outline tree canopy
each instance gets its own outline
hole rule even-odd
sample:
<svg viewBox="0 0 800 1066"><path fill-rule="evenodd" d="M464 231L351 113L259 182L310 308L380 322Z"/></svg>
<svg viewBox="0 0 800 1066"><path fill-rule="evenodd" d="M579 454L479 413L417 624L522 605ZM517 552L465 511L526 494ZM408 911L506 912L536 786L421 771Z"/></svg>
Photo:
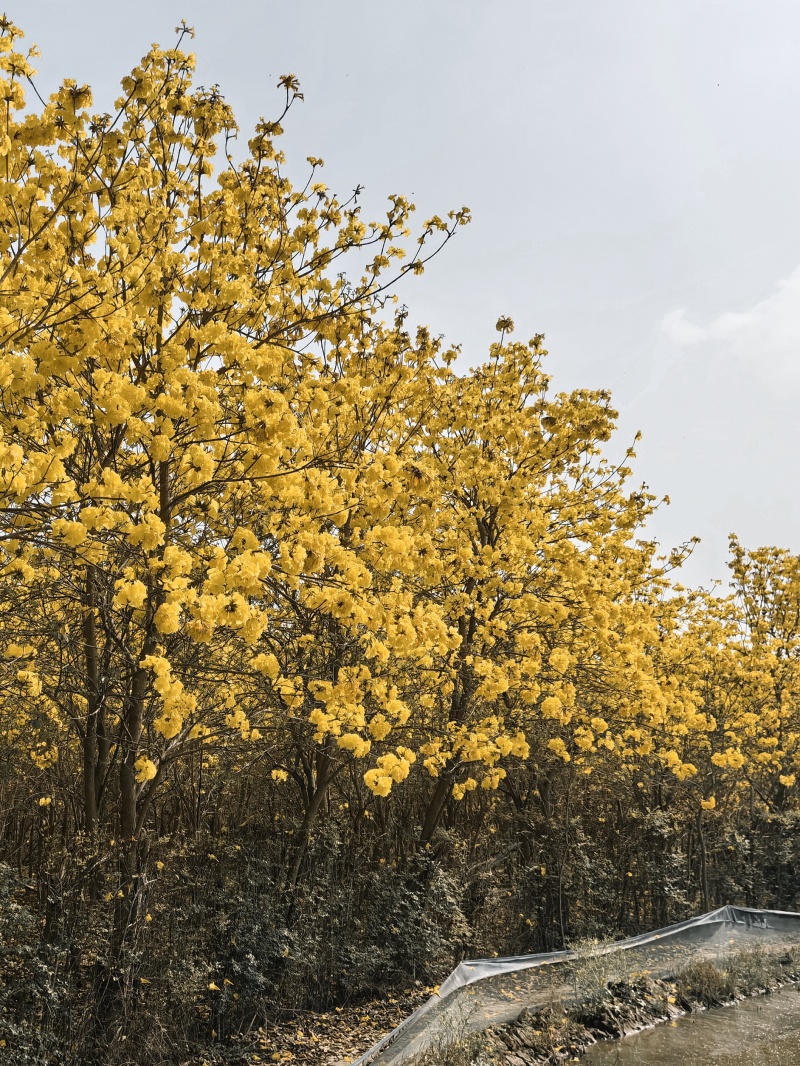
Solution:
<svg viewBox="0 0 800 1066"><path fill-rule="evenodd" d="M771 815L795 809L799 744L800 561L785 550L731 545L732 594L686 591L673 578L691 544L663 553L644 526L659 501L632 480L633 447L613 441L616 415L607 391L553 392L542 335L518 342L511 319L500 318L497 341L473 369L424 327L412 332L391 288L406 274L418 274L470 217L465 207L412 226L413 204L391 195L383 220L364 222L357 194L341 200L321 180L322 160L310 157L304 183L292 185L278 141L287 112L300 95L296 78L282 77L283 111L276 121L261 120L242 151L232 110L217 89L194 88L184 28L174 49L153 48L125 79L112 113L95 114L89 88L70 81L43 101L19 30L4 18L0 40L4 119L0 150L0 771L6 855L18 862L34 828L52 854L87 848L79 895L87 907L111 903L112 953L120 966L154 915L155 853L188 834L229 842L257 822L271 843L272 879L293 923L319 825L336 825L368 863L401 867L423 853L447 853L453 832L482 863L493 832L517 850L526 876L548 877L545 850L561 856L558 892L562 940L565 844L555 842L559 797L595 813L616 798L618 826L661 812L704 844L710 818L723 836L756 807ZM581 832L602 836L607 815L586 816ZM533 806L545 821L531 836ZM710 893L704 864L699 892Z"/></svg>

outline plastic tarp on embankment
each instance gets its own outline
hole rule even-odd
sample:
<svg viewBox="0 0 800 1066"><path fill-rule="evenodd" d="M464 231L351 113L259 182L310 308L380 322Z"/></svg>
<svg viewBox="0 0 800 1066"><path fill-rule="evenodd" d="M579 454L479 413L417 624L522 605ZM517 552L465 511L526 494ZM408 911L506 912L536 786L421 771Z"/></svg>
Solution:
<svg viewBox="0 0 800 1066"><path fill-rule="evenodd" d="M800 943L800 913L758 910L727 906L708 913L661 929L579 951L568 950L534 955L463 961L441 985L438 992L352 1064L352 1066L388 1066L408 1062L431 1046L444 1043L458 1031L481 1029L513 1020L525 1006L541 1005L555 994L568 1000L572 991L570 980L580 976L581 968L589 965L602 971L603 979L614 979L645 971L654 975L673 973L698 957L718 959L758 942L776 948Z"/></svg>

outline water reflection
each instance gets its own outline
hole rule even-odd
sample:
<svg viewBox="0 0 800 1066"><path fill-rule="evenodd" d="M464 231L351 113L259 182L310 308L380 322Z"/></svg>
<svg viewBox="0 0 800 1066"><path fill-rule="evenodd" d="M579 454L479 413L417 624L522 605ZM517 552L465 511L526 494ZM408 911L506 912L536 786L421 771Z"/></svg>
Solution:
<svg viewBox="0 0 800 1066"><path fill-rule="evenodd" d="M755 997L735 1006L688 1016L622 1040L598 1044L587 1053L582 1062L587 1066L701 1066L800 1066L800 987L793 986L771 996Z"/></svg>

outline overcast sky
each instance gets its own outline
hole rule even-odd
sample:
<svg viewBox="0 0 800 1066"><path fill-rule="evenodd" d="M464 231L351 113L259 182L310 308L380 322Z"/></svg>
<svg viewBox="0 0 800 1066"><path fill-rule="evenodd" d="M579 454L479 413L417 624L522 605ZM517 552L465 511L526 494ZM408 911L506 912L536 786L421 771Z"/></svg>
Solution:
<svg viewBox="0 0 800 1066"><path fill-rule="evenodd" d="M467 203L475 220L402 295L415 318L462 345L469 366L481 361L499 313L514 317L519 337L545 332L554 387L609 387L620 412L619 453L640 428L636 478L673 502L652 522L652 532L666 547L698 534L703 540L684 572L686 584L726 581L727 535L734 530L747 547L775 543L800 552L800 209L800 4L795 0L345 0L138 0L134 3L111 0L10 0L7 12L42 49L41 80L49 91L65 76L93 85L97 111L110 110L120 80L154 40L168 46L182 17L197 29L198 82L220 85L246 135L260 115L273 116L281 104L275 81L286 71L299 76L306 101L292 113L284 140L290 171L300 178L308 154L325 158L325 181L342 193L364 184L370 218L390 191L411 196L421 217Z"/></svg>

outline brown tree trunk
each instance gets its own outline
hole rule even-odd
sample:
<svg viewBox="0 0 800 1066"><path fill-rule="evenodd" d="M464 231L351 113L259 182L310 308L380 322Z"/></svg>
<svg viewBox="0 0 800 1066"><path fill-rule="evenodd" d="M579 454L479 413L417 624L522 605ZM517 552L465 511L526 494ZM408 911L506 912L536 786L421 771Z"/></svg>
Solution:
<svg viewBox="0 0 800 1066"><path fill-rule="evenodd" d="M82 632L86 681L87 716L83 742L83 769L84 827L88 836L94 834L97 828L98 816L98 724L100 699L96 621L95 616L95 597L93 567L88 567L85 592L82 608Z"/></svg>
<svg viewBox="0 0 800 1066"><path fill-rule="evenodd" d="M700 865L700 883L702 908L705 913L710 909L710 904L707 873L707 855L706 846L702 823L702 811L698 813L697 825Z"/></svg>
<svg viewBox="0 0 800 1066"><path fill-rule="evenodd" d="M285 883L285 888L291 893L296 887L302 862L311 841L311 831L328 790L338 771L334 766L329 755L323 751L318 751L315 756L315 764L310 775L310 785L303 820L296 836L295 854L290 871Z"/></svg>
<svg viewBox="0 0 800 1066"><path fill-rule="evenodd" d="M426 809L420 837L420 842L423 847L429 844L440 822L451 787L450 777L443 774L438 780Z"/></svg>

